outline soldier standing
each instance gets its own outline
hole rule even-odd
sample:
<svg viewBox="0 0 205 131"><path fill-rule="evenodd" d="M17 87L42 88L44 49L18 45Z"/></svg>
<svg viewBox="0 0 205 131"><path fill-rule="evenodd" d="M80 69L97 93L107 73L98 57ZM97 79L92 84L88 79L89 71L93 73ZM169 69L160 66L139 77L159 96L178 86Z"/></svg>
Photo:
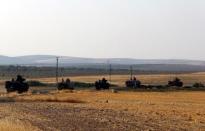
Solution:
<svg viewBox="0 0 205 131"><path fill-rule="evenodd" d="M26 80L20 75L17 75L17 77L16 81L20 83L22 83Z"/></svg>

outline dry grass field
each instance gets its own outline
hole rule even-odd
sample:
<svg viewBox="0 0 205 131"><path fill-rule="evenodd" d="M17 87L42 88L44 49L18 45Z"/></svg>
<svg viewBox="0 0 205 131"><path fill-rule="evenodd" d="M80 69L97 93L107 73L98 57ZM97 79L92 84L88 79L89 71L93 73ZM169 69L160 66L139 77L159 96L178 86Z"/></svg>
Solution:
<svg viewBox="0 0 205 131"><path fill-rule="evenodd" d="M205 91L199 91L155 92L141 92L121 91L114 93L111 91L95 91L94 89L67 91L58 91L52 90L47 93L37 94L28 93L19 95L15 93L10 94L6 94L2 91L0 98L0 131L14 131L12 130L21 131L44 130L48 131L69 130L81 130L85 131L100 130L124 131L137 130L157 130L155 131L163 130L176 130L205 131ZM140 75L138 78L147 84L166 84L167 80L174 77L175 75ZM195 82L205 82L205 73L196 73L194 74L187 74L177 75L179 77L187 84L191 84ZM84 76L82 77L71 77L71 80L86 82L92 82L102 77L94 76ZM120 85L123 85L124 81L130 77L128 76L121 76L117 75L113 77L113 83ZM54 82L55 78L44 78L39 81L46 82Z"/></svg>
<svg viewBox="0 0 205 131"><path fill-rule="evenodd" d="M200 82L205 84L205 72L201 72L199 73L181 74L162 74L144 75L137 75L137 78L144 84L153 84L160 85L158 84L166 85L170 79L171 80L175 78L175 77L179 77L184 83L186 85L192 85L196 82ZM107 75L103 75L105 76L76 76L68 77L73 81L77 81L93 83L95 81L99 79L102 79L102 77L109 79L109 76ZM131 77L128 75L113 75L112 78L112 83L121 86L125 86L123 83ZM51 83L55 82L55 78L44 78L38 79L39 78L33 80L38 80L44 82ZM66 76L65 78L67 78Z"/></svg>
<svg viewBox="0 0 205 131"><path fill-rule="evenodd" d="M51 92L48 94L38 94L34 95L30 94L16 95L18 94L2 95L1 100L0 114L1 118L0 123L0 129L5 128L11 130L24 130L25 128L31 130L117 130L115 131L122 130L165 130L199 130L203 131L205 128L205 92L131 92L123 92L113 93L110 91L95 92L97 91L83 90L85 91L73 91ZM18 121L17 125L12 121Z"/></svg>

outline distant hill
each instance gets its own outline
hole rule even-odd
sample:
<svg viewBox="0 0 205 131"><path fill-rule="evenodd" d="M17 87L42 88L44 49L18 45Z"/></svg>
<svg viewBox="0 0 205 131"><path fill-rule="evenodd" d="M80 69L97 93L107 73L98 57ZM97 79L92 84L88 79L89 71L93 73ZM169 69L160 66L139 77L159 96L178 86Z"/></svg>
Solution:
<svg viewBox="0 0 205 131"><path fill-rule="evenodd" d="M102 58L84 58L76 57L60 56L59 65L65 67L69 67L90 68L106 68L108 63L108 62L112 64L113 68L120 69L128 69L130 65L132 65L138 70L169 71L205 71L205 61L195 60L189 60L169 59L139 59L119 58L112 58L108 59ZM14 65L33 66L55 66L56 62L56 56L48 55L30 55L28 56L11 57L5 56L0 56L0 65Z"/></svg>

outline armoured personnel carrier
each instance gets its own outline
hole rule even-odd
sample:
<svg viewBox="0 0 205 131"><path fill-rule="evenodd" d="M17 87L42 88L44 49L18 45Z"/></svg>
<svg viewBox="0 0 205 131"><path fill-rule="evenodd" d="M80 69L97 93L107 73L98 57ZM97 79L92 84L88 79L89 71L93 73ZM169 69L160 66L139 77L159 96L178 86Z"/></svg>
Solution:
<svg viewBox="0 0 205 131"><path fill-rule="evenodd" d="M15 92L22 93L27 92L29 90L29 86L27 82L26 83L26 79L25 79L20 75L18 75L16 80L12 79L11 81L7 81L5 82L5 86L7 93Z"/></svg>
<svg viewBox="0 0 205 131"><path fill-rule="evenodd" d="M110 85L108 81L104 78L103 79L95 82L95 86L96 90L101 90L101 89L105 90L110 88Z"/></svg>
<svg viewBox="0 0 205 131"><path fill-rule="evenodd" d="M141 86L141 81L137 80L135 76L132 80L132 78L129 80L125 82L126 86L126 87L133 88L140 88Z"/></svg>
<svg viewBox="0 0 205 131"><path fill-rule="evenodd" d="M178 87L182 87L183 86L183 82L178 78L176 78L172 81L170 81L168 82L168 86L173 87L173 86Z"/></svg>
<svg viewBox="0 0 205 131"><path fill-rule="evenodd" d="M58 90L73 90L74 89L74 85L73 84L70 80L71 79L66 79L66 80L65 82L63 78L62 81L63 82L58 83L58 87L57 85Z"/></svg>

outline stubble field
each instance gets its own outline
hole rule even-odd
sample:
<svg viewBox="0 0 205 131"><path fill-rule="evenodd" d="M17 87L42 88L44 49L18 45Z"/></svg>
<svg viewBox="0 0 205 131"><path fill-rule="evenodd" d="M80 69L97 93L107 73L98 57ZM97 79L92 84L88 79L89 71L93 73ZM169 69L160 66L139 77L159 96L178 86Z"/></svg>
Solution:
<svg viewBox="0 0 205 131"><path fill-rule="evenodd" d="M14 93L9 95L4 93L2 88L0 100L0 130L7 131L20 130L63 130L84 130L88 131L95 130L106 130L121 131L140 130L197 130L201 131L205 130L205 91L183 91L161 92L141 92L121 91L114 93L111 91L102 91L98 92L93 89L89 89L69 91L60 91L52 90L47 93L35 94L30 93L19 95ZM167 75L143 75L138 78L147 84L166 84L166 81L175 76ZM186 85L193 82L203 82L205 79L205 73L198 73L196 74L183 74L180 76L184 81ZM101 77L95 76L84 76L82 77L72 77L71 80L87 82L92 82ZM113 76L113 83L123 86L124 80L128 79L128 76L121 76ZM40 81L47 82L54 82L55 78L44 78Z"/></svg>

